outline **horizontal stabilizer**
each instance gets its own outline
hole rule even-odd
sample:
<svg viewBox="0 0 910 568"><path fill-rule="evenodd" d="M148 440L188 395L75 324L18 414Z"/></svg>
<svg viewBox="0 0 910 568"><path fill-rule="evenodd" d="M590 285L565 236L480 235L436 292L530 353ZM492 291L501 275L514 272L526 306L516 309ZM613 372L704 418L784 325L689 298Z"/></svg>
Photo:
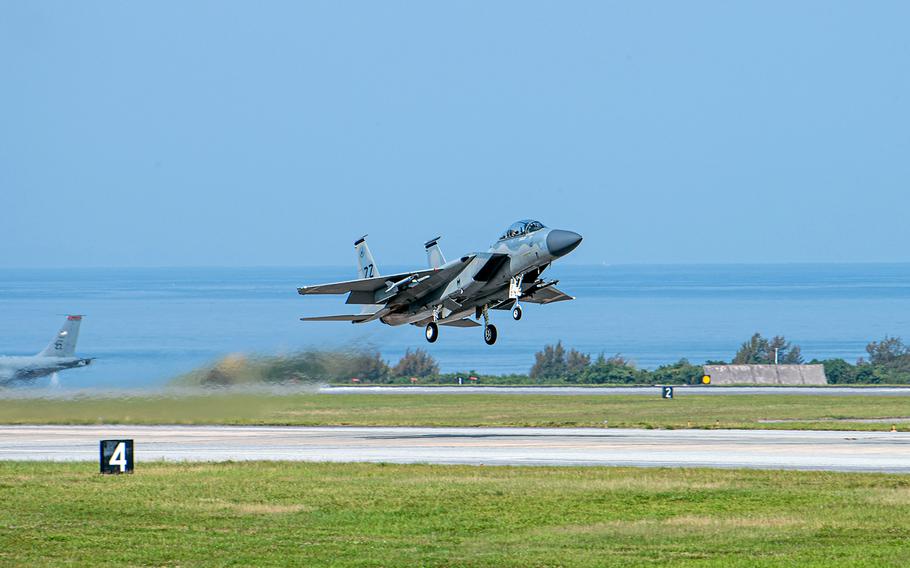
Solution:
<svg viewBox="0 0 910 568"><path fill-rule="evenodd" d="M339 315L308 317L301 317L300 321L349 321L353 323L359 323L367 321L373 315L369 313L363 313L361 314Z"/></svg>

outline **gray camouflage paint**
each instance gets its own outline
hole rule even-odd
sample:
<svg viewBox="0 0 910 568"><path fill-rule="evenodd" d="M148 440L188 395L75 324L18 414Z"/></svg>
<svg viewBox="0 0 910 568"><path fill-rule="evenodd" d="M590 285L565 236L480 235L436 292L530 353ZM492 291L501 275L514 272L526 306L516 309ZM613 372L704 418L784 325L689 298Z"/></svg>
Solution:
<svg viewBox="0 0 910 568"><path fill-rule="evenodd" d="M550 263L569 253L580 244L582 237L574 232L547 228L535 221L518 221L509 228L519 233L512 235L508 231L485 252L478 252L444 264L444 257L435 238L426 243L429 266L440 274L452 271L445 281L426 290L420 288L422 280L432 278L433 274L414 273L396 287L390 282L373 293L355 292L349 296L348 303L367 304L360 298L368 298L369 303L364 313L374 314L369 319L351 320L355 323L377 319L389 325L415 324L425 325L435 320L442 325L477 325L463 320L476 316L484 306L494 309L511 309L515 303L508 298L511 279L521 276L525 278L520 289L524 293L534 289L535 283L545 289L556 282L544 283L538 279ZM375 277L379 274L364 238L354 242L361 279ZM502 264L486 278L477 279L488 262L495 266L502 260ZM551 287L556 297L553 301L572 298ZM300 294L319 293L311 287L299 288ZM409 294L410 290L420 291L419 297ZM536 230L520 231L529 227Z"/></svg>

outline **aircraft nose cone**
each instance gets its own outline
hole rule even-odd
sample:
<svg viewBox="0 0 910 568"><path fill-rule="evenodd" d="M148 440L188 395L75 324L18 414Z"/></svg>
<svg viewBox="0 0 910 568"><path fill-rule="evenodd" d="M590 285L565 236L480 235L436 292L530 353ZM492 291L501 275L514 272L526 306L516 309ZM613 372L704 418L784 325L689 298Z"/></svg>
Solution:
<svg viewBox="0 0 910 568"><path fill-rule="evenodd" d="M574 250L578 246L582 240L582 236L580 234L570 231L554 229L550 231L546 238L547 247L551 255L555 257L563 256Z"/></svg>

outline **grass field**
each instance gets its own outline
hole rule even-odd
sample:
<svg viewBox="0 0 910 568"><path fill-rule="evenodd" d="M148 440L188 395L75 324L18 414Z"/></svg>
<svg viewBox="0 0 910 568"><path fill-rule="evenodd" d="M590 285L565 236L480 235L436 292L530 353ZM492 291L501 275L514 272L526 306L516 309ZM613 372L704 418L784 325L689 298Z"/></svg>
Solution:
<svg viewBox="0 0 910 568"><path fill-rule="evenodd" d="M95 464L0 463L0 566L120 565L166 566L227 565L284 566L626 566L665 562L686 566L830 566L835 564L907 566L910 559L910 476L813 472L602 468L538 468L261 462L191 465L140 464L133 475L109 477L98 476Z"/></svg>
<svg viewBox="0 0 910 568"><path fill-rule="evenodd" d="M702 428L888 430L892 423L853 422L849 419L910 417L910 397L747 395L723 396L679 396L674 401L639 395L583 396L511 395L450 395L366 394L339 395L307 394L278 395L234 393L178 397L43 399L0 399L0 424L70 424L125 423L317 425L486 426L611 427L654 428ZM910 430L910 423L895 422L898 430ZM766 423L761 420L787 420L779 423Z"/></svg>

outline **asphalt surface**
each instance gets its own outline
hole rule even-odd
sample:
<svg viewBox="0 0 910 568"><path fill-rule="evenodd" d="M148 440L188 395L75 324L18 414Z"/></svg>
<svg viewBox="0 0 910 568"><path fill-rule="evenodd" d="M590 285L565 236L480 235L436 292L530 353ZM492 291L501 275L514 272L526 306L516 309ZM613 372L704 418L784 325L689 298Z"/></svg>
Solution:
<svg viewBox="0 0 910 568"><path fill-rule="evenodd" d="M789 469L910 473L910 433L754 430L645 430L617 429L329 427L103 426L0 426L0 460L98 461L100 439L134 438L137 470L146 462L154 460L184 461L271 460L508 465L696 467Z"/></svg>
<svg viewBox="0 0 910 568"><path fill-rule="evenodd" d="M456 394L492 394L574 396L581 395L601 396L622 395L636 395L656 397L660 395L660 386L592 387L566 386L479 386L468 385L434 386L350 386L286 385L239 385L223 389L199 387L175 387L144 389L108 389L86 388L78 389L56 388L0 388L0 400L27 400L34 399L63 400L83 398L112 398L198 396L224 393L247 394L290 395L313 393L332 395L363 394L404 394L427 395ZM674 387L674 396L701 395L717 396L736 395L855 396L910 396L910 387L734 386L678 386Z"/></svg>
<svg viewBox="0 0 910 568"><path fill-rule="evenodd" d="M577 387L475 386L377 386L321 387L318 392L322 394L492 394L546 395L634 395L659 396L661 386L606 387ZM880 396L910 396L910 387L844 387L780 386L680 386L674 386L674 396L697 395L771 395Z"/></svg>

